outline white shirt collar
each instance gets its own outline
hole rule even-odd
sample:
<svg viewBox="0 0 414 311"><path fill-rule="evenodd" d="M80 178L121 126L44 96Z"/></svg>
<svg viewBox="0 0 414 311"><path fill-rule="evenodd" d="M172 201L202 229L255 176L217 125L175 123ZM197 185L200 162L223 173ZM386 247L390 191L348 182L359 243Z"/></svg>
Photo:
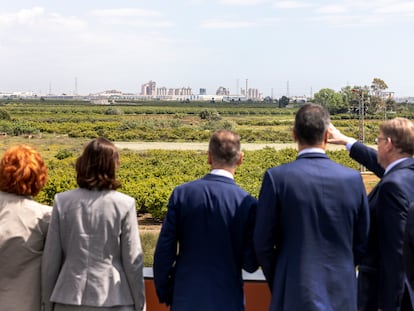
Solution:
<svg viewBox="0 0 414 311"><path fill-rule="evenodd" d="M320 148L306 148L302 150L298 153L298 157L299 156L303 154L310 153L320 153L324 154L326 153L325 150L324 150Z"/></svg>
<svg viewBox="0 0 414 311"><path fill-rule="evenodd" d="M404 158L403 158L396 160L390 164L389 164L385 170L384 175L388 173L392 168L401 162L409 158L406 157Z"/></svg>
<svg viewBox="0 0 414 311"><path fill-rule="evenodd" d="M234 180L234 176L229 172L225 170L221 169L215 169L211 170L210 174L226 177L230 178Z"/></svg>

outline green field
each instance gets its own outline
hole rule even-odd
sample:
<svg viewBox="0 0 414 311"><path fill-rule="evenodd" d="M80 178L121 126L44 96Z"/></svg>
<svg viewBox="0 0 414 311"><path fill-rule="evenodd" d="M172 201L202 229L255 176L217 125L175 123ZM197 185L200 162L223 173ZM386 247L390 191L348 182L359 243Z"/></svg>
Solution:
<svg viewBox="0 0 414 311"><path fill-rule="evenodd" d="M55 193L76 188L74 165L84 146L90 139L100 136L104 136L114 141L189 142L207 142L212 132L217 129L224 128L235 130L241 135L242 143L293 143L291 136L294 115L297 108L277 108L274 104L258 103L233 104L229 103L167 103L156 102L99 106L86 103L30 101L2 101L0 105L0 145L2 153L8 146L21 143L35 145L45 159L49 169L49 179L46 186L36 199L41 203L52 204ZM206 160L206 151L176 150L154 150L136 151L124 149L121 152L121 165L119 176L123 184L122 191L137 199L137 213L151 213L154 218L161 219L165 216L167 200L173 188L177 185L200 177L210 170ZM236 181L253 195L257 196L264 171L269 167L292 161L296 156L296 150L292 148L277 150L270 147L254 151L245 151L245 163L236 171ZM359 124L358 116L347 114L332 116L333 123L345 133L358 138ZM374 118L366 118L365 123L365 141L373 141L377 135L379 120ZM328 152L332 159L357 170L359 166L349 158L345 150Z"/></svg>
<svg viewBox="0 0 414 311"><path fill-rule="evenodd" d="M296 108L288 109L281 109L269 104L246 103L242 105L226 104L204 104L158 103L122 104L106 106L96 106L85 103L49 102L29 101L0 102L0 156L10 145L21 144L29 144L35 146L44 157L48 167L49 179L45 187L35 199L40 202L51 205L55 194L76 187L74 164L87 142L98 136L104 136L114 141L139 142L191 142L207 142L214 129L225 128L234 130L240 134L243 143L288 143L292 144L291 132ZM168 197L175 186L202 176L209 171L206 156L206 150L151 150L137 151L122 149L119 177L123 185L121 191L137 199L137 214L150 214L156 219L162 220L166 212ZM297 151L291 147L278 150L270 148L252 151L245 150L244 164L238 168L235 178L237 183L257 198L263 174L267 168L291 161L296 157ZM360 124L358 116L347 114L332 116L333 123L345 133L358 138ZM141 238L144 250L146 266L152 266L152 257L158 233L152 230L141 230ZM358 170L360 165L350 159L346 150L329 151L331 159ZM372 117L365 120L365 138L367 142L373 141L377 134L380 119ZM376 183L375 178L366 183L368 190Z"/></svg>
<svg viewBox="0 0 414 311"><path fill-rule="evenodd" d="M207 141L212 130L220 128L226 128L235 130L242 136L242 142L291 142L291 129L296 108L278 108L275 104L255 103L232 104L228 103L169 103L155 102L130 104L122 103L115 105L92 105L88 103L31 101L0 101L0 133L6 133L10 136L20 135L25 136L31 136L48 135L73 138L93 138L99 136L104 136L111 140L118 141ZM352 136L357 136L360 126L358 115L351 114L332 115L333 122ZM378 122L375 115L365 119L366 139L373 140L376 134ZM403 112L410 116L411 112Z"/></svg>

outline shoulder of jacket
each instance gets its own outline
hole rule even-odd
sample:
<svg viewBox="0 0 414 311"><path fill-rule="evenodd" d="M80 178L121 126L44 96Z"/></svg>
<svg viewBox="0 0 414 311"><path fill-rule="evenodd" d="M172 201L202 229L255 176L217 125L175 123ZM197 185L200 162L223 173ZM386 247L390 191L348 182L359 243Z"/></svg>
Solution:
<svg viewBox="0 0 414 311"><path fill-rule="evenodd" d="M111 191L107 194L114 197L116 197L115 198L127 201L134 201L136 200L132 197L124 193L117 191Z"/></svg>
<svg viewBox="0 0 414 311"><path fill-rule="evenodd" d="M52 206L47 205L40 203L36 201L31 202L33 203L29 203L38 209L42 214L50 214L52 211Z"/></svg>

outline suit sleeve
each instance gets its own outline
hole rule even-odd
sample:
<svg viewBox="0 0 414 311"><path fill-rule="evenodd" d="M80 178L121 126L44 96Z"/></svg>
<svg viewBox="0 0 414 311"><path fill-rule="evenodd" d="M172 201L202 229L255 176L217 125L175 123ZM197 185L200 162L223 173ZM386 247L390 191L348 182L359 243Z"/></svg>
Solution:
<svg viewBox="0 0 414 311"><path fill-rule="evenodd" d="M177 208L175 198L175 190L169 199L167 215L164 220L157 243L154 255L154 262L153 266L154 280L157 295L160 302L169 305L172 303L174 279L174 270L176 259L178 238L177 237Z"/></svg>
<svg viewBox="0 0 414 311"><path fill-rule="evenodd" d="M368 241L369 228L370 224L370 216L369 205L364 186L362 180L362 178L359 173L358 175L360 187L358 188L362 189L360 197L360 205L358 211L357 220L355 228L354 241L354 263L356 266L359 265L361 260L365 254Z"/></svg>
<svg viewBox="0 0 414 311"><path fill-rule="evenodd" d="M42 306L42 310L47 311L53 311L53 303L49 301L58 278L63 260L63 253L60 234L59 213L57 206L58 199L55 196L50 225L47 234L45 246L42 258L41 271L41 284Z"/></svg>
<svg viewBox="0 0 414 311"><path fill-rule="evenodd" d="M145 303L145 289L143 271L143 256L136 214L135 201L129 209L122 223L121 245L122 261L126 276L134 303L135 310L140 311L144 309Z"/></svg>
<svg viewBox="0 0 414 311"><path fill-rule="evenodd" d="M245 236L245 245L243 253L243 269L248 272L253 273L258 269L258 265L256 257L254 250L253 238L257 206L257 200L249 195L245 200L246 200L249 208L249 212L247 222Z"/></svg>
<svg viewBox="0 0 414 311"><path fill-rule="evenodd" d="M254 245L257 259L260 266L261 266L269 287L272 288L272 284L275 270L276 252L275 246L276 242L277 218L277 195L272 177L267 170L264 176L259 196L259 200L256 217L256 223L254 231Z"/></svg>
<svg viewBox="0 0 414 311"><path fill-rule="evenodd" d="M394 182L384 182L381 186L378 199L379 204L377 209L378 233L378 242L380 254L380 276L379 284L387 284L387 291L379 293L380 297L384 297L383 301L398 301L401 297L403 290L404 279L402 250L407 216L407 211L409 203L399 186ZM386 310L394 307L384 305L382 309Z"/></svg>
<svg viewBox="0 0 414 311"><path fill-rule="evenodd" d="M358 162L364 166L373 173L381 179L384 174L384 169L378 164L377 153L375 149L368 147L363 144L359 142L355 142L352 147L350 151L350 157Z"/></svg>
<svg viewBox="0 0 414 311"><path fill-rule="evenodd" d="M405 272L408 282L412 290L414 290L414 204L412 204L408 212L408 216L406 228L405 232L404 247L403 251Z"/></svg>

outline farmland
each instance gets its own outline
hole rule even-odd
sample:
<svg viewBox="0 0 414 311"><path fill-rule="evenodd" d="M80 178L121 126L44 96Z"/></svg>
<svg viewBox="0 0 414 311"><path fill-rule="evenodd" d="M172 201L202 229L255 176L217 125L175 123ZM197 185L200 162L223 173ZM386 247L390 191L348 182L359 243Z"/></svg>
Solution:
<svg viewBox="0 0 414 311"><path fill-rule="evenodd" d="M46 186L36 199L44 204L52 204L55 193L76 188L74 165L75 160L89 140L98 136L105 136L121 146L121 165L119 177L123 184L122 191L136 198L138 215L150 213L155 219L162 219L166 211L166 204L170 193L175 186L202 176L210 170L206 160L206 145L212 131L219 128L227 128L237 131L241 136L245 154L244 164L238 169L235 179L239 184L253 195L257 197L263 172L269 167L292 161L297 153L291 135L295 109L278 108L271 104L262 103L224 104L199 103L195 104L181 103L122 103L106 106L98 106L85 103L50 102L34 101L28 102L18 101L0 102L0 111L3 117L0 121L0 132L4 133L0 141L0 147L3 152L10 145L22 143L34 145L41 153L45 159L49 169L49 180ZM359 123L358 116L348 114L332 116L333 123L349 136L358 137ZM352 168L359 169L357 163L351 160L343 148L330 148L328 154L334 160ZM374 118L365 120L365 141L373 141L377 135L379 120ZM200 146L196 148L185 148L186 144ZM163 145L176 146L164 151ZM142 147L138 150L133 147L138 145Z"/></svg>
<svg viewBox="0 0 414 311"><path fill-rule="evenodd" d="M235 181L257 198L264 171L269 167L292 161L297 155L296 147L291 137L292 126L296 109L280 109L269 104L231 105L196 104L191 106L178 103L167 103L123 104L107 106L95 106L83 103L46 103L38 101L26 102L0 102L0 155L10 146L16 144L29 144L35 146L43 156L48 166L48 182L45 187L35 199L40 202L52 205L55 193L76 188L74 164L86 143L97 136L105 136L114 141L120 150L121 156L121 165L118 176L124 186L119 190L136 198L145 266L152 266L153 253L161 221L166 213L167 201L172 189L179 184L201 177L209 171L206 156L207 142L212 131L219 128L228 128L236 131L241 135L243 152L245 153L244 162L236 171ZM339 115L332 117L334 124L348 135L358 137L359 123L358 117L353 115ZM329 146L328 153L333 160L358 170L358 164L351 160L342 146ZM365 121L365 141L373 141L376 136L380 120L374 118ZM375 185L378 179L371 174L363 174L363 178L368 191Z"/></svg>

